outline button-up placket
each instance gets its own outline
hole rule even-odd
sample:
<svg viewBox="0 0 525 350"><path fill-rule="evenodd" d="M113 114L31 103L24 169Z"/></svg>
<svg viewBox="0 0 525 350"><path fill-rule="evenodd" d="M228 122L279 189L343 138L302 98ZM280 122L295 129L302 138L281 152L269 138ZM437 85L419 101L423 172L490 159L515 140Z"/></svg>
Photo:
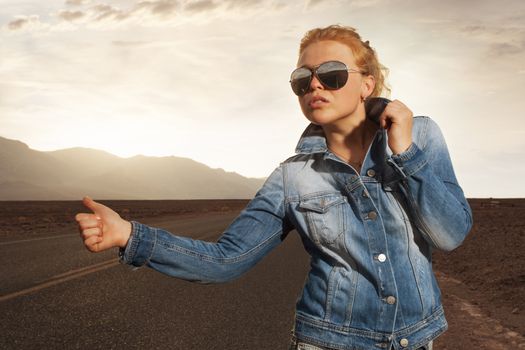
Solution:
<svg viewBox="0 0 525 350"><path fill-rule="evenodd" d="M375 204L377 200L376 195L378 186L377 182L368 181L354 188L354 198L359 198L358 203L359 208L368 238L368 254L370 257L371 264L376 275L375 281L380 305L377 320L378 326L382 329L392 329L396 321L397 310L396 296L397 298L397 291L393 269L390 259L385 258L389 255L385 229L381 215ZM364 191L370 194L366 198L359 194ZM366 189L365 183L370 186L371 190Z"/></svg>
<svg viewBox="0 0 525 350"><path fill-rule="evenodd" d="M360 176L354 170L351 174L344 172L335 172L334 175L340 183L344 183L347 195L356 203L368 237L368 254L375 276L376 289L380 292L378 296L379 312L377 319L378 325L381 329L393 329L396 322L397 312L397 290L393 268L390 260L385 258L389 255L385 229L380 212L375 204L379 202L377 191L386 165L386 144L385 129L380 129L377 133L366 154ZM351 167L327 149L324 156L325 161L329 159L345 165ZM376 157L370 157L373 153Z"/></svg>

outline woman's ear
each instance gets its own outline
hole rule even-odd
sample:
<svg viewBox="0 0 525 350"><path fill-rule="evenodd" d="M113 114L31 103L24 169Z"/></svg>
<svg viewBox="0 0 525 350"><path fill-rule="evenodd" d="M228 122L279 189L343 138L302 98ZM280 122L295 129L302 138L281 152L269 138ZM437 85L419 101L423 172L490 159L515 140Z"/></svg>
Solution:
<svg viewBox="0 0 525 350"><path fill-rule="evenodd" d="M368 76L363 76L361 88L361 98L363 101L371 95L374 90L375 86L375 78L371 75L366 75Z"/></svg>

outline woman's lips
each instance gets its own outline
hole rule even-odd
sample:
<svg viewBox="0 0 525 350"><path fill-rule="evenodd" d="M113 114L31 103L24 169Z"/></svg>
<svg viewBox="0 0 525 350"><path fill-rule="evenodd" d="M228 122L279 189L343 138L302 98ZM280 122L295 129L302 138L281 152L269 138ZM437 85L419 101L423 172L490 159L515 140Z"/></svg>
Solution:
<svg viewBox="0 0 525 350"><path fill-rule="evenodd" d="M308 104L312 109L320 108L327 104L328 102L329 101L320 96L316 96L312 98Z"/></svg>

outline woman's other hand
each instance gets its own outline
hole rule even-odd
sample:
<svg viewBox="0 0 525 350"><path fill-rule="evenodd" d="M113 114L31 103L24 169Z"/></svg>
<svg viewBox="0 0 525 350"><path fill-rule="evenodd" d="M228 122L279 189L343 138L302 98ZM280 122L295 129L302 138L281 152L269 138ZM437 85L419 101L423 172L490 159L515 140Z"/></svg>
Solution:
<svg viewBox="0 0 525 350"><path fill-rule="evenodd" d="M412 130L413 116L412 112L408 107L398 100L394 100L388 103L379 119L380 126L387 129L388 139L388 144L393 153L397 155L407 150L412 142Z"/></svg>
<svg viewBox="0 0 525 350"><path fill-rule="evenodd" d="M115 247L119 247L124 248L127 244L131 233L132 227L131 223L121 218L119 214L114 211L110 208L91 199L87 195L82 201L85 206L90 209L93 213L77 213L74 219L78 222L80 234L87 249L92 252L100 252Z"/></svg>

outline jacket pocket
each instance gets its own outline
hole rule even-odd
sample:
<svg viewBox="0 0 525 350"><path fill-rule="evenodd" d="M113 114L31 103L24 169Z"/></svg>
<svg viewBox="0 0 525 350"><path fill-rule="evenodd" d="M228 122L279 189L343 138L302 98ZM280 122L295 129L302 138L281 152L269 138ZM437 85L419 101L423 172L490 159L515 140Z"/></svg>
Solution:
<svg viewBox="0 0 525 350"><path fill-rule="evenodd" d="M328 194L311 197L306 197L300 200L299 205L300 209L304 213L310 234L313 241L319 244L325 243L332 244L336 242L345 230L344 213L344 207L347 202L347 198L337 193L335 194Z"/></svg>

